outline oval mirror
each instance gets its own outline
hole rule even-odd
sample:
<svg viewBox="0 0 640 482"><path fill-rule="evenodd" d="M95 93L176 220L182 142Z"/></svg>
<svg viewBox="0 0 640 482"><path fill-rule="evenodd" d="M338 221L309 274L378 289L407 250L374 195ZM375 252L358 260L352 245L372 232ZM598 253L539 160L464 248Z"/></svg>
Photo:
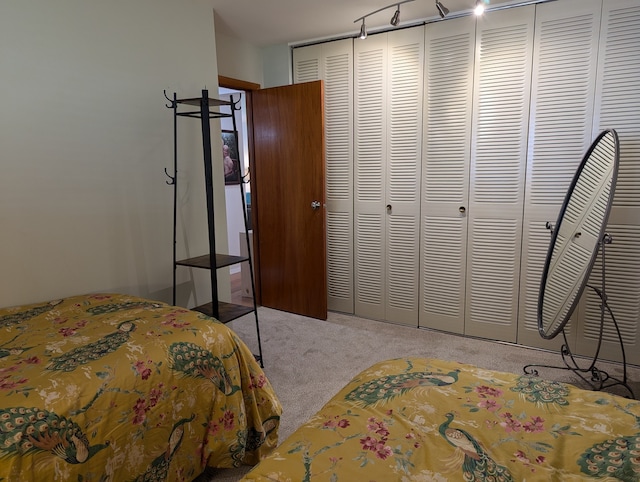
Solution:
<svg viewBox="0 0 640 482"><path fill-rule="evenodd" d="M569 320L585 288L601 242L603 238L615 189L619 160L619 145L617 133L613 130L604 130L594 141L582 160L570 185L554 227L543 271L538 301L538 330L543 338L552 339L562 331Z"/></svg>

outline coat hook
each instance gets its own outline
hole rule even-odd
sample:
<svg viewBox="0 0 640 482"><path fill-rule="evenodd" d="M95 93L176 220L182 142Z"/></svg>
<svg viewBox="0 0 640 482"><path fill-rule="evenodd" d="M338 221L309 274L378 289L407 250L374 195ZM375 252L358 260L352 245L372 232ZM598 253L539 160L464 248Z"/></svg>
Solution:
<svg viewBox="0 0 640 482"><path fill-rule="evenodd" d="M170 180L167 180L165 181L167 185L174 185L176 180L175 176L171 176L168 172L166 167L164 170L166 175Z"/></svg>
<svg viewBox="0 0 640 482"><path fill-rule="evenodd" d="M232 105L232 110L240 110L242 107L239 105L241 101L242 97L242 93L238 93L239 97L240 96L238 100L236 101L234 101L234 97L232 94L230 97Z"/></svg>
<svg viewBox="0 0 640 482"><path fill-rule="evenodd" d="M167 89L163 90L164 95L167 100L169 100L170 104L165 104L167 108L174 108L175 106L173 99L172 100L169 96L168 98L166 90Z"/></svg>

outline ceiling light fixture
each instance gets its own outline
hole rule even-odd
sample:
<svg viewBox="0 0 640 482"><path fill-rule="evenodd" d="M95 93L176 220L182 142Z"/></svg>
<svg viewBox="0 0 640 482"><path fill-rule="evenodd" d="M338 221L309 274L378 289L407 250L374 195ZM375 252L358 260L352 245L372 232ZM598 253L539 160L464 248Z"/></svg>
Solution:
<svg viewBox="0 0 640 482"><path fill-rule="evenodd" d="M390 24L395 27L399 25L400 21L400 5L398 4L395 12L390 21Z"/></svg>
<svg viewBox="0 0 640 482"><path fill-rule="evenodd" d="M439 0L435 0L436 6L437 9L440 16L440 17L444 19L449 12L449 9L444 6Z"/></svg>
<svg viewBox="0 0 640 482"><path fill-rule="evenodd" d="M415 0L402 0L404 1L397 2L384 7L367 14L354 20L354 24L355 23L362 21L359 38L364 40L367 36L365 23L365 19L370 16L377 13L387 9L395 7L396 11L391 19L390 24L395 27L399 25L400 21L400 5L406 3L414 1Z"/></svg>
<svg viewBox="0 0 640 482"><path fill-rule="evenodd" d="M474 10L475 15L479 16L483 14L485 9L485 6L483 0L477 0L476 3Z"/></svg>
<svg viewBox="0 0 640 482"><path fill-rule="evenodd" d="M366 27L364 18L363 17L359 37L361 39L366 39L367 35Z"/></svg>

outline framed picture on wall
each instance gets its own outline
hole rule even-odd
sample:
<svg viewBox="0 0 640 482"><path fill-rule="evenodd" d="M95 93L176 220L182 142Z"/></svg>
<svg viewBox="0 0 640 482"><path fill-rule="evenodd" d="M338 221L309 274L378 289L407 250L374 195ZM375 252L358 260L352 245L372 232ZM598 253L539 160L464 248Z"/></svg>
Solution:
<svg viewBox="0 0 640 482"><path fill-rule="evenodd" d="M234 131L222 130L222 141L223 161L225 180L225 184L228 185L239 184L241 181L241 174L239 156L237 145L236 135Z"/></svg>

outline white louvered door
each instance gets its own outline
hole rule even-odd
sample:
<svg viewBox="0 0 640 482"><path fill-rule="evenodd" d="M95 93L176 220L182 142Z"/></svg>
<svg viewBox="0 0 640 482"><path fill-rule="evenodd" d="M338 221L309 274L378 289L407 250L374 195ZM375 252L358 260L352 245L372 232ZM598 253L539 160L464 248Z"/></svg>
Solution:
<svg viewBox="0 0 640 482"><path fill-rule="evenodd" d="M552 233L545 227L546 221L555 224L569 185L582 158L592 141L591 135L594 104L598 46L602 0L566 0L537 5L536 16L533 73L527 166L518 326L518 343L549 349L559 349L563 341L562 335L551 341L541 338L537 325L537 306L542 273ZM574 351L576 331L571 321L564 331Z"/></svg>
<svg viewBox="0 0 640 482"><path fill-rule="evenodd" d="M353 231L353 39L346 39L338 41L293 49L294 83L316 80L324 80L325 147L327 266L328 310L354 313Z"/></svg>
<svg viewBox="0 0 640 482"><path fill-rule="evenodd" d="M355 256L355 313L360 316L375 319L385 319L384 289L386 280L385 211L386 156L387 146L386 126L387 106L386 84L387 68L387 34L379 35L369 35L365 42L354 42L354 170L355 183L354 196Z"/></svg>
<svg viewBox="0 0 640 482"><path fill-rule="evenodd" d="M465 334L511 342L516 342L518 294L520 274L521 237L524 199L524 185L531 77L535 7L527 6L488 13L477 21L473 114L470 203L468 213L467 288L465 314Z"/></svg>
<svg viewBox="0 0 640 482"><path fill-rule="evenodd" d="M294 49L292 53L293 59L293 73L294 83L299 83L322 80L321 64L322 60L322 44L313 45Z"/></svg>
<svg viewBox="0 0 640 482"><path fill-rule="evenodd" d="M606 247L606 287L609 304L617 321L624 340L627 361L634 364L640 364L640 335L639 330L640 314L640 4L637 0L604 0L603 5L598 68L595 121L592 137L607 128L615 128L619 136L621 157L616 191L607 229L614 242ZM578 354L593 355L599 337L600 317L599 300L592 290L587 290L579 311L577 327ZM617 335L608 314L605 320L604 340L600 354L601 358L621 360L621 354ZM589 283L596 287L600 286L601 257L598 257Z"/></svg>
<svg viewBox="0 0 640 482"><path fill-rule="evenodd" d="M388 33L369 36L366 41L354 43L355 81L355 264L356 290L355 313L360 316L418 326L418 294L420 203L420 161L421 157L424 36L424 27L417 27Z"/></svg>
<svg viewBox="0 0 640 482"><path fill-rule="evenodd" d="M466 258L467 250L467 217L469 180L475 27L475 19L470 16L427 25L425 33L425 79L423 140L421 256L420 326L464 334Z"/></svg>
<svg viewBox="0 0 640 482"><path fill-rule="evenodd" d="M328 308L331 310L354 313L353 231L353 39L346 39L323 45L323 57L325 89L326 184L327 242Z"/></svg>
<svg viewBox="0 0 640 482"><path fill-rule="evenodd" d="M387 255L386 320L414 326L418 326L418 301L421 169L424 50L424 26L415 28L389 32L388 37L389 61L388 82L387 171L386 196L387 205L392 207L386 211L387 221L386 237Z"/></svg>

